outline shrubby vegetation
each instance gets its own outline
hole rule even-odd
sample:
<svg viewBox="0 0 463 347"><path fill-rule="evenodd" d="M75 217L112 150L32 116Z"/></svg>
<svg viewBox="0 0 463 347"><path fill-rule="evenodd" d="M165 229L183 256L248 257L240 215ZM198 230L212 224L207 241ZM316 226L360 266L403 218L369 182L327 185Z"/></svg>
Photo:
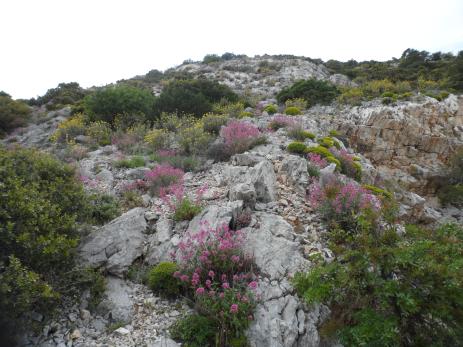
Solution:
<svg viewBox="0 0 463 347"><path fill-rule="evenodd" d="M277 99L280 103L284 103L289 99L301 98L305 100L310 107L317 104L329 104L336 98L339 93L338 89L334 85L329 82L315 79L310 79L308 80L302 80L295 82L292 86L285 88L277 94Z"/></svg>
<svg viewBox="0 0 463 347"><path fill-rule="evenodd" d="M141 115L148 119L152 119L153 111L153 107L155 99L151 91L123 85L103 88L85 97L84 102L85 111L89 121L103 121L113 125L117 116L127 117L128 115L135 114Z"/></svg>
<svg viewBox="0 0 463 347"><path fill-rule="evenodd" d="M37 98L29 100L29 105L35 105L40 106L45 105L48 110L58 109L64 106L69 105L73 105L77 103L85 97L89 93L84 89L76 82L71 82L69 83L60 83L56 88L52 88L47 91L44 95Z"/></svg>
<svg viewBox="0 0 463 347"><path fill-rule="evenodd" d="M0 97L0 137L5 134L16 128L21 127L26 125L30 117L30 109L27 105L22 102L13 100L7 93L1 92Z"/></svg>
<svg viewBox="0 0 463 347"><path fill-rule="evenodd" d="M397 208L390 193L375 186L361 186L340 176L325 177L319 184L316 180L310 188L310 198L312 206L316 207L329 228L327 236L328 245L335 255L334 261L326 262L314 259L318 264L307 273L299 273L293 280L297 291L309 304L324 303L330 306L331 316L322 326L320 332L325 339L339 339L344 346L415 346L434 345L439 346L460 345L463 337L462 327L463 298L460 294L463 287L463 229L454 225L444 225L435 230L428 230L408 225L404 233L399 233L395 224ZM319 157L310 159L318 166Z"/></svg>
<svg viewBox="0 0 463 347"><path fill-rule="evenodd" d="M451 159L447 175L439 182L437 193L440 200L443 205L453 205L459 207L463 207L463 149L461 149L455 153Z"/></svg>
<svg viewBox="0 0 463 347"><path fill-rule="evenodd" d="M71 288L61 284L72 282L74 287L85 284L100 284L95 272L75 269L69 272L74 267L73 258L74 251L79 239L76 222L88 220L95 210L88 203L81 183L76 181L74 170L70 167L59 162L49 155L32 150L21 149L5 150L0 148L0 321L1 331L9 326L8 336L14 336L14 332L27 324L28 314L34 310L48 314L58 302L61 294L68 293L62 288Z"/></svg>
<svg viewBox="0 0 463 347"><path fill-rule="evenodd" d="M156 100L154 107L154 113L159 116L163 112L185 114L192 114L199 117L213 110L213 104L225 99L230 102L234 102L238 101L238 97L229 87L220 84L214 81L210 81L205 79L198 79L194 80L191 79L187 80L172 80L165 86L160 96Z"/></svg>

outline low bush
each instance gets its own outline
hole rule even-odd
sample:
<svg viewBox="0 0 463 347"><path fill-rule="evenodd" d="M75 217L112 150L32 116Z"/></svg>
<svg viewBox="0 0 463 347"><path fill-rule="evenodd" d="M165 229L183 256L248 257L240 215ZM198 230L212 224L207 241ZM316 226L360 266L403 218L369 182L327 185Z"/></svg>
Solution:
<svg viewBox="0 0 463 347"><path fill-rule="evenodd" d="M199 122L193 126L180 130L178 134L178 141L180 145L183 152L188 155L194 154L195 155L199 154L204 153L207 149L212 140L212 135L208 133L203 129L202 124Z"/></svg>
<svg viewBox="0 0 463 347"><path fill-rule="evenodd" d="M111 145L111 137L112 133L110 125L107 122L98 121L89 124L86 128L85 132L87 136L91 138L96 145L102 146Z"/></svg>
<svg viewBox="0 0 463 347"><path fill-rule="evenodd" d="M298 108L294 106L290 107L287 107L285 110L285 114L288 115L292 116L299 115L301 114L301 110Z"/></svg>
<svg viewBox="0 0 463 347"><path fill-rule="evenodd" d="M443 205L448 205L463 206L463 148L454 153L451 157L449 161L449 166L447 171L444 175L441 181L438 186L437 190L437 194L440 200Z"/></svg>
<svg viewBox="0 0 463 347"><path fill-rule="evenodd" d="M8 94L4 93L5 94L0 95L0 136L11 131L16 128L25 126L30 118L30 108L25 104L19 101L13 100Z"/></svg>
<svg viewBox="0 0 463 347"><path fill-rule="evenodd" d="M215 113L230 117L231 118L241 118L241 117L244 112L244 106L243 102L229 102L225 100L221 100L221 102L213 105L213 110Z"/></svg>
<svg viewBox="0 0 463 347"><path fill-rule="evenodd" d="M355 156L348 153L345 149L338 150L334 148L329 149L333 155L341 164L341 173L345 174L346 176L354 179L360 183L362 176L362 167Z"/></svg>
<svg viewBox="0 0 463 347"><path fill-rule="evenodd" d="M215 135L219 135L221 127L226 125L228 123L229 119L227 116L210 113L207 114L202 117L201 122L201 123L203 127L203 130L211 134Z"/></svg>
<svg viewBox="0 0 463 347"><path fill-rule="evenodd" d="M119 205L117 201L113 196L104 194L93 194L89 196L88 220L95 224L103 224L112 220L120 215L120 210Z"/></svg>
<svg viewBox="0 0 463 347"><path fill-rule="evenodd" d="M60 83L56 88L48 89L46 93L42 96L37 98L36 100L32 99L31 101L31 105L46 105L48 110L57 109L66 105L72 105L83 99L88 93L75 82L71 82L69 83Z"/></svg>
<svg viewBox="0 0 463 347"><path fill-rule="evenodd" d="M149 90L141 89L125 85L118 85L118 86L102 88L84 98L84 107L90 121L103 121L113 125L117 116L121 116L141 113L147 117L151 117L155 98Z"/></svg>
<svg viewBox="0 0 463 347"><path fill-rule="evenodd" d="M154 107L154 111L157 116L163 112L185 114L192 114L199 118L207 113L212 111L212 105L224 99L233 102L238 101L238 97L228 86L222 85L214 81L210 81L206 79L197 79L193 80L173 80L165 86L160 96L156 100Z"/></svg>
<svg viewBox="0 0 463 347"><path fill-rule="evenodd" d="M179 115L176 113L169 113L164 112L160 116L156 123L156 128L160 129L164 129L168 132L173 133L178 133L180 130L194 126L196 120L194 116L185 114Z"/></svg>
<svg viewBox="0 0 463 347"><path fill-rule="evenodd" d="M451 205L453 205L459 207L463 207L463 184L457 184L453 185L446 185L439 190L438 192L438 196L441 202L444 206Z"/></svg>
<svg viewBox="0 0 463 347"><path fill-rule="evenodd" d="M289 126L293 127L297 126L297 124L292 117L290 117L283 115L278 115L273 117L268 126L269 128L270 129L275 131L281 128L289 127Z"/></svg>
<svg viewBox="0 0 463 347"><path fill-rule="evenodd" d="M170 262L161 262L150 270L148 274L148 285L150 289L164 297L171 298L177 297L180 293L181 286L180 285L180 281L172 275L178 270L177 264Z"/></svg>
<svg viewBox="0 0 463 347"><path fill-rule="evenodd" d="M126 211L127 211L136 207L139 207L144 205L143 199L142 198L140 194L136 191L129 190L124 192L123 192L121 197L120 200L120 204L122 208Z"/></svg>
<svg viewBox="0 0 463 347"><path fill-rule="evenodd" d="M320 263L311 269L308 273L296 275L294 281L295 289L308 304L321 303L329 305L331 312L330 317L320 329L321 335L330 338L335 338L345 346L459 346L463 340L463 321L461 317L463 310L463 241L463 230L457 225L444 225L435 230L429 230L408 226L405 233L400 236L394 228L387 228L380 231L365 227L356 234L352 235L341 230L329 234L330 248L335 250L335 260L329 263Z"/></svg>
<svg viewBox="0 0 463 347"><path fill-rule="evenodd" d="M170 133L163 129L152 129L145 134L144 140L148 145L149 147L155 151L168 148L170 144Z"/></svg>
<svg viewBox="0 0 463 347"><path fill-rule="evenodd" d="M131 168L144 167L145 165L145 160L143 157L139 156L134 156L129 159L122 159L114 162L114 167L119 168Z"/></svg>
<svg viewBox="0 0 463 347"><path fill-rule="evenodd" d="M257 288L256 276L252 258L244 253L243 248L245 240L241 232L231 230L224 225L214 229L204 228L192 234L186 234L178 246L177 257L179 261L179 271L173 275L182 282L192 298L198 313L214 321L216 326L215 337L217 345L227 346L236 338L244 338L244 333L250 322L256 304L254 298L253 290Z"/></svg>
<svg viewBox="0 0 463 347"><path fill-rule="evenodd" d="M188 347L201 347L214 346L216 334L218 328L215 320L198 314L194 314L183 317L176 321L170 329L171 337L177 341L181 341L183 346Z"/></svg>
<svg viewBox="0 0 463 347"><path fill-rule="evenodd" d="M313 182L309 188L310 193L309 198L312 206L316 207L323 218L333 229L338 227L351 232L356 232L360 226L361 220L365 214L373 216L379 212L381 208L381 203L379 199L368 190L353 182L344 183L338 176L333 175L329 181L321 183L317 182Z"/></svg>
<svg viewBox="0 0 463 347"><path fill-rule="evenodd" d="M363 185L362 186L362 187L368 190L377 196L384 199L392 200L393 198L393 194L390 192L384 189L380 188L376 186L370 185L365 185L367 184Z"/></svg>
<svg viewBox="0 0 463 347"><path fill-rule="evenodd" d="M355 87L351 88L345 88L339 96L337 100L341 103L346 104L357 106L361 105L362 101L363 101L365 96L361 88Z"/></svg>
<svg viewBox="0 0 463 347"><path fill-rule="evenodd" d="M117 146L118 149L127 154L140 154L146 152L146 144L144 141L144 139L148 130L147 126L144 124L136 124L125 131L121 129L117 129L113 134L112 139L112 144Z"/></svg>
<svg viewBox="0 0 463 347"><path fill-rule="evenodd" d="M293 142L289 144L287 148L288 152L301 155L307 153L307 147L304 143L300 142Z"/></svg>
<svg viewBox="0 0 463 347"><path fill-rule="evenodd" d="M176 206L174 211L173 218L176 221L183 221L188 220L186 221L192 220L195 216L201 212L202 208L198 203L194 202L187 197L183 197Z"/></svg>
<svg viewBox="0 0 463 347"><path fill-rule="evenodd" d="M156 166L150 171L146 173L145 178L146 184L148 188L151 193L157 195L161 193L161 188L168 188L176 184L182 183L184 174L183 170L175 168L167 164L162 164Z"/></svg>
<svg viewBox="0 0 463 347"><path fill-rule="evenodd" d="M81 135L85 135L86 131L85 119L83 114L78 114L66 120L65 120L59 124L57 130L53 134L50 139L54 142L59 143L68 143L72 142L77 136Z"/></svg>
<svg viewBox="0 0 463 347"><path fill-rule="evenodd" d="M332 137L326 136L328 137L319 138L317 141L318 143L324 147L329 149L330 148L336 146L337 142Z"/></svg>
<svg viewBox="0 0 463 347"><path fill-rule="evenodd" d="M299 109L300 110L305 110L307 107L307 102L302 98L297 98L293 99L287 99L285 102L285 104L286 108L295 107Z"/></svg>
<svg viewBox="0 0 463 347"><path fill-rule="evenodd" d="M254 114L252 112L244 111L240 113L238 117L239 119L246 118L253 118L254 116Z"/></svg>
<svg viewBox="0 0 463 347"><path fill-rule="evenodd" d="M269 113L267 114L272 115L278 112L278 108L277 106L273 104L270 104L264 107L263 111Z"/></svg>
<svg viewBox="0 0 463 347"><path fill-rule="evenodd" d="M301 98L307 101L308 105L311 106L318 104L326 105L332 102L336 98L339 93L338 89L334 85L329 82L315 79L310 79L308 80L302 80L295 82L292 86L285 88L277 94L277 98L278 102L283 103L288 99Z"/></svg>
<svg viewBox="0 0 463 347"><path fill-rule="evenodd" d="M263 135L256 126L250 123L243 121L232 121L225 127L223 127L220 134L229 150L229 153L234 154L241 153L257 145L262 143L265 139Z"/></svg>
<svg viewBox="0 0 463 347"><path fill-rule="evenodd" d="M207 157L214 160L216 162L224 161L228 161L233 154L230 147L228 146L223 142L216 142L209 146L209 147L206 153Z"/></svg>
<svg viewBox="0 0 463 347"><path fill-rule="evenodd" d="M303 129L302 127L298 126L292 126L288 128L287 129L287 136L291 138L302 142L306 140L307 139L311 139L311 140L315 139L316 135L312 133Z"/></svg>

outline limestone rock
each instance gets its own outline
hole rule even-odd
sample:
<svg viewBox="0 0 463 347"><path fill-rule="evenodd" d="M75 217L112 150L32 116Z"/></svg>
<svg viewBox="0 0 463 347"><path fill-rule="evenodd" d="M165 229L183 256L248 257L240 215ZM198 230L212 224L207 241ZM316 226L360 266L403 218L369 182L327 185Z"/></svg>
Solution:
<svg viewBox="0 0 463 347"><path fill-rule="evenodd" d="M127 212L104 226L100 229L92 233L82 240L81 246L79 248L79 254L84 264L96 267L103 267L111 274L118 276L123 276L133 261L142 255L145 237L144 233L147 227L147 224L144 215L146 209L140 208L136 208Z"/></svg>
<svg viewBox="0 0 463 347"><path fill-rule="evenodd" d="M280 173L286 176L289 183L295 186L300 193L304 194L308 185L309 179L307 168L307 160L298 156L293 155L289 155L284 158L281 164Z"/></svg>
<svg viewBox="0 0 463 347"><path fill-rule="evenodd" d="M131 321L133 314L133 308L134 302L132 298L134 290L123 280L116 277L111 276L106 279L105 299L97 306L97 311L109 317L109 319L115 322L123 322L127 323Z"/></svg>

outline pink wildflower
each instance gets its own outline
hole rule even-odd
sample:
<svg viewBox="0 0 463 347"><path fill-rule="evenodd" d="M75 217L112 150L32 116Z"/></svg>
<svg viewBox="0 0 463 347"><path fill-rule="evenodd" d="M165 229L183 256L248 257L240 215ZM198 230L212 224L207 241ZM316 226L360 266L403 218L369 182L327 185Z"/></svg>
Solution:
<svg viewBox="0 0 463 347"><path fill-rule="evenodd" d="M230 313L237 313L238 311L238 305L236 304L232 304L230 308Z"/></svg>
<svg viewBox="0 0 463 347"><path fill-rule="evenodd" d="M204 294L205 290L203 287L200 287L196 289L196 294L200 295Z"/></svg>

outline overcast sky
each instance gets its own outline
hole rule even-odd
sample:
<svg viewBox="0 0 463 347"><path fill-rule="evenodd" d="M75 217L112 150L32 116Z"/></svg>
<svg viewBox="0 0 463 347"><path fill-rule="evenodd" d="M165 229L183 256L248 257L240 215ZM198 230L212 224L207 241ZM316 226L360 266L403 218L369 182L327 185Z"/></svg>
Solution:
<svg viewBox="0 0 463 347"><path fill-rule="evenodd" d="M0 63L0 88L16 98L29 98L44 94L48 88L56 87L58 83L76 81L83 86L102 85L139 74L143 74L154 68L161 70L180 64L186 59L201 60L205 54L230 52L252 56L258 54L292 54L324 59L386 60L398 56L408 47L430 51L457 51L463 49L463 0L391 0L387 1L361 0L283 0L279 1L269 0L125 0L0 0L0 30L1 34Z"/></svg>

